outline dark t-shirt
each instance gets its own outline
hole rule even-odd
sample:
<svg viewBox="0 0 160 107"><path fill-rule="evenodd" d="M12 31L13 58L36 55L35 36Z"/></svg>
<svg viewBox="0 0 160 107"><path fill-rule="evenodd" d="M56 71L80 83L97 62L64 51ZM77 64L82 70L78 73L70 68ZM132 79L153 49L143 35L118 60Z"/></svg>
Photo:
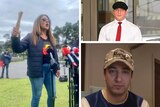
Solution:
<svg viewBox="0 0 160 107"><path fill-rule="evenodd" d="M136 95L129 91L129 94L127 100L122 104L115 105L110 103L103 97L101 89L100 91L94 93L88 96L86 96L86 98L89 103L90 107L141 107L141 106L143 99L144 98L140 98L142 97Z"/></svg>
<svg viewBox="0 0 160 107"><path fill-rule="evenodd" d="M43 64L49 64L50 62L50 53L49 48L50 50L51 45L48 39L46 40L43 39L43 54L42 52L43 56Z"/></svg>

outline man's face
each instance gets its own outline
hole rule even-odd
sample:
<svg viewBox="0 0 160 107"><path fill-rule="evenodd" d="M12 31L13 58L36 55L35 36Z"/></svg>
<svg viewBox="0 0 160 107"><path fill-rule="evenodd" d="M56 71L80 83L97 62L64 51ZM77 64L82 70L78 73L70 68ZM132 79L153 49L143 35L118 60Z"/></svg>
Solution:
<svg viewBox="0 0 160 107"><path fill-rule="evenodd" d="M5 54L8 54L8 51L5 51Z"/></svg>
<svg viewBox="0 0 160 107"><path fill-rule="evenodd" d="M127 15L127 11L123 9L119 8L116 9L112 11L114 12L112 12L114 16L117 21L123 21L121 20L125 19L126 15Z"/></svg>
<svg viewBox="0 0 160 107"><path fill-rule="evenodd" d="M106 85L108 93L110 93L110 94L115 96L124 95L128 90L129 86L131 82L132 76L132 72L127 65L122 62L116 62L110 65L110 66L106 68L104 75L106 83Z"/></svg>

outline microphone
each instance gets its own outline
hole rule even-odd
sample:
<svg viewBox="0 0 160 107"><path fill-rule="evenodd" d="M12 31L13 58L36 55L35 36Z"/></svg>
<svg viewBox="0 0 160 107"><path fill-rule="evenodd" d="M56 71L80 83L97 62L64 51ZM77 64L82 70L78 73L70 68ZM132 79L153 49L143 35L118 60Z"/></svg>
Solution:
<svg viewBox="0 0 160 107"><path fill-rule="evenodd" d="M63 46L62 51L63 56L66 56L72 64L72 65L77 66L76 62L74 60L71 55L70 49L68 47L64 47Z"/></svg>
<svg viewBox="0 0 160 107"><path fill-rule="evenodd" d="M79 50L79 49L75 47L74 47L71 52L72 57L73 56L77 63L79 63L79 52L78 54Z"/></svg>
<svg viewBox="0 0 160 107"><path fill-rule="evenodd" d="M73 47L72 49L74 53L78 58L79 55L79 49L77 47Z"/></svg>
<svg viewBox="0 0 160 107"><path fill-rule="evenodd" d="M73 47L73 50L75 54L79 54L79 49L77 47Z"/></svg>
<svg viewBox="0 0 160 107"><path fill-rule="evenodd" d="M69 54L70 54L70 49L67 47L63 47L62 50L62 54L65 56Z"/></svg>
<svg viewBox="0 0 160 107"><path fill-rule="evenodd" d="M76 47L74 47L70 50L73 50L71 51L71 55L74 59L75 61L79 66L79 49Z"/></svg>

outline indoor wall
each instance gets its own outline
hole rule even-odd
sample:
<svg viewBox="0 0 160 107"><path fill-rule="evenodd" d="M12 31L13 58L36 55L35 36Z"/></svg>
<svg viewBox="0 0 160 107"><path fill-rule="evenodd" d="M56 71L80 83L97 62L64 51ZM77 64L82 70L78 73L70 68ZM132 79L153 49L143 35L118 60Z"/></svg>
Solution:
<svg viewBox="0 0 160 107"><path fill-rule="evenodd" d="M154 59L160 59L160 50L158 49L160 45L158 44L94 44L96 43L88 44L85 44L85 59L81 58L84 60L85 60L84 77L85 80L83 86L84 84L84 91L87 91L94 87L98 87L101 88L105 86L104 82L103 71L104 58L106 53L110 50L118 47L121 48L125 49L131 52L133 56L133 58L135 62L135 68L131 85L130 90L141 96L142 96L149 102L150 106L151 107L155 107L154 104L155 93L154 92L154 78ZM83 68L83 63L82 66Z"/></svg>

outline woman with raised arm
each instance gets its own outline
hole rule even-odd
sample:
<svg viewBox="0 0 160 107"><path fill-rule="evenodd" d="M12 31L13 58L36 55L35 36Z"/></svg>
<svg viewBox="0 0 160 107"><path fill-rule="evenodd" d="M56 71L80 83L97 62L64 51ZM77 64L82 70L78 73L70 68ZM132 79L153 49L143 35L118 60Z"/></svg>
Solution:
<svg viewBox="0 0 160 107"><path fill-rule="evenodd" d="M27 34L21 41L20 38L20 34L19 29L18 29L15 27L13 28L11 40L12 40L12 48L14 52L19 53L23 52L26 50L28 51L27 64L28 65L27 70L27 74L29 77L32 89L32 94L31 107L38 107L40 98L41 96L42 88L43 84L44 84L47 91L48 97L47 103L48 107L53 107L54 102L52 100L52 89L51 91L52 84L51 79L50 60L50 51L53 55L53 56L56 60L58 62L58 58L56 49L54 45L55 45L55 39L52 33L51 28L51 22L48 16L44 14L42 14L36 19L34 23L32 32ZM58 78L60 74L60 69L59 64L58 64L55 74ZM55 97L55 88L54 90L54 99ZM53 76L54 78L56 77L54 76Z"/></svg>

